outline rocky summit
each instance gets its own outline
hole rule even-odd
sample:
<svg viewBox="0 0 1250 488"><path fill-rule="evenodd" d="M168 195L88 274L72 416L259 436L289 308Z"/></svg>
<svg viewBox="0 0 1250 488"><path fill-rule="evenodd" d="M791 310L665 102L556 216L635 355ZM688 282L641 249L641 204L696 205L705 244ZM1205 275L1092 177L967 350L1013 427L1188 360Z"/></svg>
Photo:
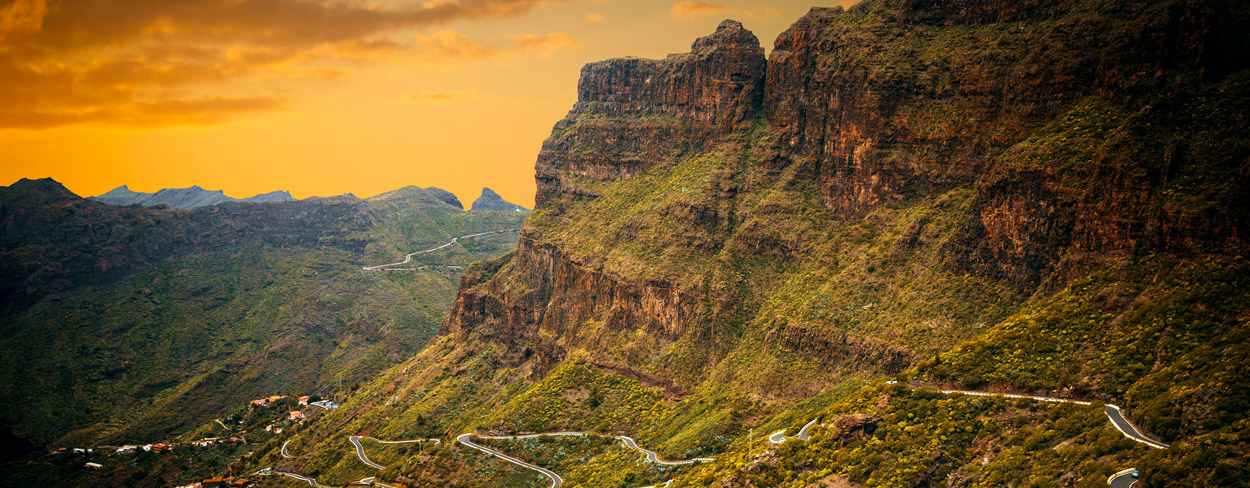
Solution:
<svg viewBox="0 0 1250 488"><path fill-rule="evenodd" d="M478 211L478 210L499 211L529 211L518 205L503 200L502 197L489 188L483 188L481 196L472 203L471 210Z"/></svg>

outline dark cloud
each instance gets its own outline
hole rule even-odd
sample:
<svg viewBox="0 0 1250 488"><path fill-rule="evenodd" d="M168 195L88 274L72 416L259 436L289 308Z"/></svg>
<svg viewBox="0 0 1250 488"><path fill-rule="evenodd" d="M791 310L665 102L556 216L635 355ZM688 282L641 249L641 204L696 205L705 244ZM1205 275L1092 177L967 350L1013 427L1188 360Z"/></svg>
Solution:
<svg viewBox="0 0 1250 488"><path fill-rule="evenodd" d="M345 72L338 64L383 59L416 49L427 55L479 58L496 54L503 48L470 40L447 30L411 41L395 41L393 33L400 29L434 26L455 20L497 18L520 14L550 0L436 0L406 8L383 8L356 1L268 0L62 0L50 4L43 0L14 0L0 7L0 99L10 101L0 111L0 128L35 129L82 123L135 125L204 124L227 120L231 114L281 108L281 99L269 97L241 98L214 96L195 98L186 93L211 93L239 80L293 77L334 80ZM547 48L572 40L554 39Z"/></svg>

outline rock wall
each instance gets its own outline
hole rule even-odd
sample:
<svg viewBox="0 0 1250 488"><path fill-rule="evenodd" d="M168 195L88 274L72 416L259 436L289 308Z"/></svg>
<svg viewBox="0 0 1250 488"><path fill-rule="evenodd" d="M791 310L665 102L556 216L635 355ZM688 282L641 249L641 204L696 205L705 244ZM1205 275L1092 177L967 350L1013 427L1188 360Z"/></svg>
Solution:
<svg viewBox="0 0 1250 488"><path fill-rule="evenodd" d="M1021 164L1009 150L1084 99L1107 100L1125 115L1149 109L1152 102L1250 65L1236 46L1244 46L1243 18L1220 18L1227 2L1061 2L868 0L848 10L816 7L779 37L767 62L756 38L735 21L724 21L713 35L695 41L691 52L660 60L618 59L590 64L582 70L577 104L545 142L536 165L538 212L553 215L599 195L593 182L624 180L651 167L675 163L745 133L749 123L766 123L774 137L751 157L770 172L794 168L815 187L823 206L837 219L855 220L878 207L965 188L977 193L963 225L942 247L953 272L976 274L1028 295L1053 275L1068 253L1112 253L1130 250L1142 242L1185 243L1185 236L1245 235L1245 210L1222 209L1223 221L1210 215L1172 217L1156 208L1159 176L1178 171L1179 159L1158 154L1158 163L1141 164L1121 158L1099 156L1089 167L1066 168L1064 158ZM733 298L659 282L637 283L605 272L595 257L574 257L544 238L542 227L527 227L513 262L485 281L466 280L444 330L466 346L476 337L506 345L518 361L538 355L541 365L560 360L569 347L595 345L586 321L605 321L607 329L643 329L665 341L706 333ZM804 353L858 357L896 372L914 360L908 349L785 327L769 340ZM1228 192L1244 201L1250 178L1244 170ZM762 255L778 252L762 238L739 245ZM1160 250L1176 250L1187 245L1164 245ZM983 30L949 28L991 25Z"/></svg>
<svg viewBox="0 0 1250 488"><path fill-rule="evenodd" d="M595 194L569 181L571 175L599 180L625 179L642 170L703 149L757 114L763 97L766 60L758 39L738 22L727 20L720 24L715 33L694 42L690 53L672 55L662 60L623 58L588 64L582 71L578 86L578 102L566 118L557 124L551 137L544 142L536 167L537 190L536 205L540 208L553 204L556 195L568 195L575 199L594 198ZM632 117L628 123L621 124L621 116Z"/></svg>

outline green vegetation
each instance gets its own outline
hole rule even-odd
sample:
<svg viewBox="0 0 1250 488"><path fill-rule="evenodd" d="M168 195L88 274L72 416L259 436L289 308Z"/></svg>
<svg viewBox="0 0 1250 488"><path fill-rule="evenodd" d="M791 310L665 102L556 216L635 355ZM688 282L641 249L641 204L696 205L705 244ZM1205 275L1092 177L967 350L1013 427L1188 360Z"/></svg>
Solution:
<svg viewBox="0 0 1250 488"><path fill-rule="evenodd" d="M538 165L548 201L530 217L519 249L503 254L504 236L413 257L420 264L466 264L462 291L446 331L418 350L450 303L429 298L454 288L453 272L435 267L418 273L359 273L361 254L375 264L504 222L506 212L479 220L407 206L404 190L369 202L370 225L322 239L317 255L247 245L171 258L73 303L82 313L36 302L19 321L80 323L96 316L176 357L185 343L224 358L213 370L160 373L136 358L127 367L169 384L113 382L165 413L189 376L224 369L271 390L344 381L345 404L222 468L235 475L274 465L339 486L368 476L412 486L547 486L538 474L451 442L458 435L584 430L592 437L481 441L565 476L572 487L633 487L673 480L675 486L976 486L1104 486L1109 473L1138 467L1150 486L1235 486L1247 478L1250 345L1250 265L1245 258L1250 73L1203 72L1182 59L1155 60L1155 34L1209 18L1180 3L1072 2L982 8L869 2L846 13L816 10L798 40L838 50L808 55L834 89L815 82L802 96L831 121L753 119L727 132L669 115L629 114L584 103L557 126ZM281 347L310 347L324 359L287 378L261 379L242 358L287 358ZM1172 445L1161 451L1127 439L1107 421L1103 404L1116 404L1146 432ZM441 438L439 446L366 444L383 471L362 464L346 440L354 434L386 439ZM1087 399L1090 406L942 393L933 386ZM610 439L625 434L667 459L713 458L708 464L665 469ZM62 376L17 365L8 351L0 371L56 380L62 394L84 390L74 383L84 367ZM782 428L792 435L810 419L820 419L809 440L770 445L765 436ZM70 332L47 344L20 336L3 344L56 356ZM155 313L187 328L167 338L136 325ZM239 337L217 332L189 342L182 338L220 323L237 326ZM203 296L221 301L214 309L179 301ZM159 417L121 418L124 424L158 425ZM1197 2L1217 13L1234 8L1221 2ZM297 458L286 460L277 451L286 440Z"/></svg>
<svg viewBox="0 0 1250 488"><path fill-rule="evenodd" d="M38 253L52 256L83 251L103 257L123 252L109 246L171 246L170 256L138 262L133 273L111 276L57 267L24 279L33 290L47 294L23 309L11 311L0 324L0 382L7 391L0 420L19 434L53 447L161 441L227 412L247 400L278 394L343 394L415 353L436 331L458 289L459 267L436 267L414 271L361 271L361 265L399 261L406 253L443 244L456 235L518 227L525 215L514 212L462 212L413 187L365 200L310 201L259 205L234 204L183 211L107 206L60 194L49 204L43 194L16 185L5 192L8 209L41 204L65 215L43 222L45 237L7 236L5 253L25 254L31 241L44 240ZM488 235L415 257L411 268L426 264L465 266L478 259L497 256L515 246L516 232ZM76 231L78 225L99 226L102 221L126 230L130 244L97 241ZM154 233L140 228L148 217L168 219L172 229ZM158 244L162 238L183 233L188 242ZM256 229L239 236L230 234L232 228ZM284 228L291 218L299 218L302 225Z"/></svg>

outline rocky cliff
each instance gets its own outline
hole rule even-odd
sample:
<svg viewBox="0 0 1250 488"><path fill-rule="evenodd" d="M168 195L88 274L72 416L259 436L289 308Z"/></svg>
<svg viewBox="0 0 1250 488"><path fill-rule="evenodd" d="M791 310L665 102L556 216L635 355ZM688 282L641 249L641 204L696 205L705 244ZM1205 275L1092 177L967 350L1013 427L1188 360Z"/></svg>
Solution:
<svg viewBox="0 0 1250 488"><path fill-rule="evenodd" d="M1246 351L1250 312L1246 236L1250 189L1249 6L1226 0L1124 1L868 0L850 9L815 8L779 37L769 60L742 25L728 20L685 53L658 60L620 59L588 65L581 74L578 102L545 141L536 163L538 207L522 229L516 252L468 268L440 338L408 363L365 387L299 450L341 450L342 438L373 428L397 438L420 432L448 436L472 431L625 433L672 459L712 456L717 461L676 471L598 447L561 441L501 442L494 446L546 467L580 486L875 486L1099 486L1122 467L1138 466L1153 486L1228 486L1246 479ZM395 462L379 476L406 484L523 485L457 449ZM1097 402L1111 402L1174 448L1147 451L1111 428ZM955 389L1014 392L1094 401L1091 407L944 394L914 381ZM370 474L338 465L339 456L289 460L292 467L329 474L342 483ZM815 417L819 421L810 442L765 443L760 433L800 427Z"/></svg>
<svg viewBox="0 0 1250 488"><path fill-rule="evenodd" d="M687 52L660 60L616 59L583 68L577 104L544 143L536 165L538 207L511 262L480 282L466 279L445 330L467 345L474 334L509 345L518 359L553 365L575 350L698 382L726 368L731 352L706 351L709 342L732 348L745 338L812 354L834 364L848 361L897 371L921 355L974 332L943 332L947 339L901 339L911 333L887 327L896 320L935 320L941 329L958 327L957 322L992 323L1013 305L942 315L907 303L861 313L819 312L812 302L769 306L777 301L817 299L864 304L851 296L885 288L905 291L897 272L945 283L964 274L1014 302L1039 290L1060 288L1103 258L1130 252L1202 252L1238 242L1248 225L1244 202L1250 183L1242 166L1218 152L1186 145L1186 127L1152 137L1158 127L1179 124L1175 104L1197 88L1247 66L1237 19L1223 2L1174 2L1146 5L1129 2L939 2L879 1L851 8L815 8L779 37L767 62L754 35L730 20ZM1179 179L1208 178L1213 171L1228 178L1218 195L1176 193L1160 198ZM797 280L802 273L821 275L816 291L779 296L763 279ZM699 357L672 356L684 347ZM874 324L847 328L846 320ZM626 336L646 330L646 341Z"/></svg>
<svg viewBox="0 0 1250 488"><path fill-rule="evenodd" d="M738 22L728 20L719 25L716 32L693 43L690 53L672 55L662 60L623 58L589 64L583 68L578 85L578 102L568 116L556 125L551 137L545 141L536 165L537 207L556 205L552 201L556 194L594 196L595 192L573 182L570 177L584 177L599 181L624 178L655 165L673 161L683 155L704 150L717 138L754 117L762 101L766 61L758 39Z"/></svg>

